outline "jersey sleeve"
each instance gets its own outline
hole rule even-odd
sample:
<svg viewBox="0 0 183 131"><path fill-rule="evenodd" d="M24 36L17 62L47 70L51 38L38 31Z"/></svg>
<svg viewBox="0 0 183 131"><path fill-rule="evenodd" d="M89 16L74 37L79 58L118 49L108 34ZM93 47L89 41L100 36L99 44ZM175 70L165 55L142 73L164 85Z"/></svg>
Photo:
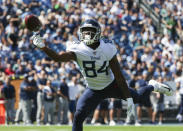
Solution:
<svg viewBox="0 0 183 131"><path fill-rule="evenodd" d="M66 47L66 51L78 52L77 51L77 47L79 44L79 42L74 41L72 42L67 43Z"/></svg>
<svg viewBox="0 0 183 131"><path fill-rule="evenodd" d="M66 47L66 51L70 52L68 51L73 52L74 52L78 60L80 54L79 47L78 49L79 43L80 42L76 42L74 41L72 42L67 44Z"/></svg>

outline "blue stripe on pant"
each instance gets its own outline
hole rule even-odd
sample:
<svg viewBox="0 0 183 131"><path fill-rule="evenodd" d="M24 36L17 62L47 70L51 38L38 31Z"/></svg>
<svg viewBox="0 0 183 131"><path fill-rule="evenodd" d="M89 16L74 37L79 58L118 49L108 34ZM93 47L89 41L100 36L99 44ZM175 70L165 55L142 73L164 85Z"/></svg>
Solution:
<svg viewBox="0 0 183 131"><path fill-rule="evenodd" d="M92 112L103 99L108 98L116 98L123 99L123 93L120 88L118 88L116 83L114 80L109 86L102 90L94 90L87 88L79 99L77 103L76 110L73 123L72 131L82 131L83 129L83 122L88 115ZM135 103L142 103L146 102L147 97L149 97L149 95L154 89L154 87L152 86L147 86L145 87L141 87L139 92L138 90L138 92L132 88L129 87L129 90L133 99Z"/></svg>

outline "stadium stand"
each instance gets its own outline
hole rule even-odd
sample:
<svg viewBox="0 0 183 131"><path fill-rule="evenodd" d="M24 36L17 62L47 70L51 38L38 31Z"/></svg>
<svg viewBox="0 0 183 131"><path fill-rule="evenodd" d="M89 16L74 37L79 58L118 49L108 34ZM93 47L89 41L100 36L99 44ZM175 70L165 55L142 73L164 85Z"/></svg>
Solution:
<svg viewBox="0 0 183 131"><path fill-rule="evenodd" d="M70 81L70 75L72 62L64 63L57 63L50 59L42 52L34 47L31 39L32 33L27 30L23 25L23 20L26 15L31 14L38 15L43 25L40 33L43 38L45 43L51 48L57 52L65 51L67 45L74 40L78 40L77 30L80 24L84 19L93 18L99 21L102 28L103 36L112 39L118 49L118 58L123 74L129 82L135 77L135 83L139 82L143 75L146 75L145 81L162 77L164 81L175 81L177 85L176 95L169 97L165 97L165 109L164 122L176 121L176 116L178 113L178 106L180 106L180 93L183 97L183 79L182 75L183 57L182 29L183 21L183 2L180 0L146 0L148 1L138 0L134 1L129 5L128 0L0 0L0 79L5 81L5 77L9 77L18 79L22 79L25 74L27 74L37 83L40 78L41 70L45 70L47 79L52 80L52 85L57 90L61 83L61 78L66 77L68 82ZM77 77L81 94L85 86L82 76L78 72ZM36 110L37 106L36 101L38 97L33 97L32 99L34 110ZM122 110L122 120L124 120L126 116ZM17 71L21 65L23 67L22 71ZM44 120L44 114L41 114L41 120ZM145 121L147 121L147 115L143 115ZM58 107L56 98L54 106ZM36 118L32 116L31 120L34 122ZM123 108L125 111L125 102L123 102ZM33 111L35 117L36 111ZM146 5L145 8L141 6Z"/></svg>

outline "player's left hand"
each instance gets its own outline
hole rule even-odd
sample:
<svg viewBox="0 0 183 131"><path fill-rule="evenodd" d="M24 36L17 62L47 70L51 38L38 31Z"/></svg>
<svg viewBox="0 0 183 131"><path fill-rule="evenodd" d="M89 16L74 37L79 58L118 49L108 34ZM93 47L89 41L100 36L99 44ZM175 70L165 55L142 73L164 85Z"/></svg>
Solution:
<svg viewBox="0 0 183 131"><path fill-rule="evenodd" d="M132 117L130 116L135 116L135 106L132 98L127 98L127 116Z"/></svg>

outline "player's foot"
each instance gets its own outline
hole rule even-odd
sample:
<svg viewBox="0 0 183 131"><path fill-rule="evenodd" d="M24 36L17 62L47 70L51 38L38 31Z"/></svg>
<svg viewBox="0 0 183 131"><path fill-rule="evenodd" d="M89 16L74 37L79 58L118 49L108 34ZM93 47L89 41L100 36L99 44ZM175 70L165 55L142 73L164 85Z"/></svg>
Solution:
<svg viewBox="0 0 183 131"><path fill-rule="evenodd" d="M157 92L159 92L167 95L168 96L174 95L173 94L173 89L169 86L158 82L154 80L150 80L149 83L150 86L151 84L154 88L154 91Z"/></svg>
<svg viewBox="0 0 183 131"><path fill-rule="evenodd" d="M103 121L102 119L101 124L106 125L108 124L108 121L104 120Z"/></svg>
<svg viewBox="0 0 183 131"><path fill-rule="evenodd" d="M180 115L179 113L176 117L176 118L180 123L183 119L181 113Z"/></svg>
<svg viewBox="0 0 183 131"><path fill-rule="evenodd" d="M141 125L137 120L135 123L135 126L141 126Z"/></svg>
<svg viewBox="0 0 183 131"><path fill-rule="evenodd" d="M109 126L115 126L116 124L114 120L112 120L109 122Z"/></svg>
<svg viewBox="0 0 183 131"><path fill-rule="evenodd" d="M46 126L50 126L50 123L47 123Z"/></svg>
<svg viewBox="0 0 183 131"><path fill-rule="evenodd" d="M160 121L159 120L158 125L162 125L162 121Z"/></svg>
<svg viewBox="0 0 183 131"><path fill-rule="evenodd" d="M121 121L117 121L117 124L120 125L124 124L124 122L120 120Z"/></svg>
<svg viewBox="0 0 183 131"><path fill-rule="evenodd" d="M72 125L73 124L72 121L69 121L69 125Z"/></svg>
<svg viewBox="0 0 183 131"><path fill-rule="evenodd" d="M125 122L124 125L125 126L131 125L131 123L129 122Z"/></svg>
<svg viewBox="0 0 183 131"><path fill-rule="evenodd" d="M95 124L95 119L92 119L91 124Z"/></svg>
<svg viewBox="0 0 183 131"><path fill-rule="evenodd" d="M155 120L154 122L152 121L151 121L148 123L154 125L158 124Z"/></svg>

